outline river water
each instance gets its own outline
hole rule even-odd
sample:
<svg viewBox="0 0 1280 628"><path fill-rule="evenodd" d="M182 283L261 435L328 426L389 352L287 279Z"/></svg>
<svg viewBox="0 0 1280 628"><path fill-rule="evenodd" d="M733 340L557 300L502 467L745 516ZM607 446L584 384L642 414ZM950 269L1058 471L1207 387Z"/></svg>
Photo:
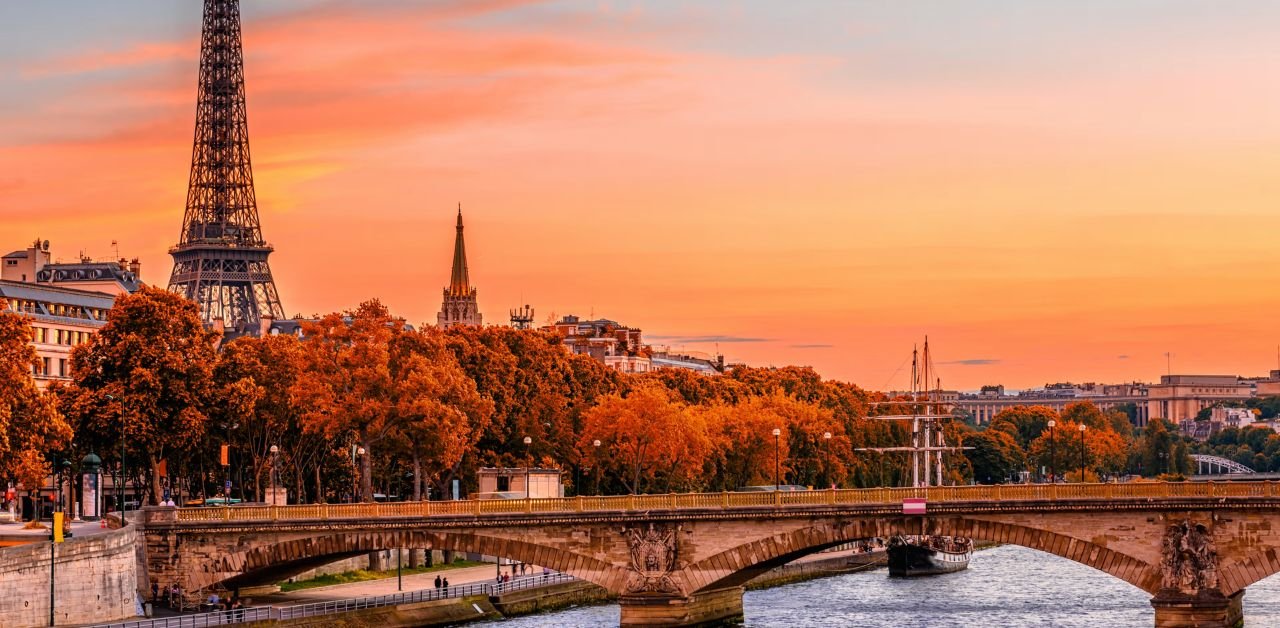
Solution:
<svg viewBox="0 0 1280 628"><path fill-rule="evenodd" d="M889 578L884 569L815 580L745 593L744 602L745 624L752 627L1016 628L1151 628L1154 619L1148 593L1094 569L1059 557L1016 546L1003 546L977 552L966 571L936 577L907 579ZM504 628L545 627L582 628L618 625L619 609L617 605L600 605L473 625L500 626ZM1245 625L1249 628L1280 627L1280 576L1250 586L1244 598Z"/></svg>

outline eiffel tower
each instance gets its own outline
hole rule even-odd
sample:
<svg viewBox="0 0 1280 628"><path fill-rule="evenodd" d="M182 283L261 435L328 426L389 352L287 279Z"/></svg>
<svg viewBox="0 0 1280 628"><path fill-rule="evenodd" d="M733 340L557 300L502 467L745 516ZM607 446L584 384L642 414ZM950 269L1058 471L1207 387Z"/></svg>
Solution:
<svg viewBox="0 0 1280 628"><path fill-rule="evenodd" d="M285 317L267 259L273 249L262 237L254 190L248 137L239 5L239 0L205 0L204 8L196 120L190 177L183 225L179 243L169 251L175 261L168 289L195 301L206 324L220 319L226 327L255 330L264 317L279 319Z"/></svg>

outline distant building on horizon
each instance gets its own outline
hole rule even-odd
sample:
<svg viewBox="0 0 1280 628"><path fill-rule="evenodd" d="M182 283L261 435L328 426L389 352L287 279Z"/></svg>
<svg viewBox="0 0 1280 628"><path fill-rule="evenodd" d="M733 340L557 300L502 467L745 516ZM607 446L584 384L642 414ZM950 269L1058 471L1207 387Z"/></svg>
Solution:
<svg viewBox="0 0 1280 628"><path fill-rule="evenodd" d="M36 352L38 360L31 373L38 387L44 389L53 381L71 379L70 354L73 347L87 342L106 324L107 316L118 296L134 292L141 288L140 265L138 259L96 260L82 254L76 262L54 261L49 241L36 239L28 248L11 252L0 258L0 311L26 316L31 338L30 343Z"/></svg>
<svg viewBox="0 0 1280 628"><path fill-rule="evenodd" d="M76 262L54 261L49 241L37 239L28 248L11 252L0 258L0 280L62 287L99 292L115 296L135 292L143 285L140 278L140 264L139 259L97 260L81 254Z"/></svg>
<svg viewBox="0 0 1280 628"><path fill-rule="evenodd" d="M566 315L562 319L540 329L561 335L563 344L573 353L591 356L609 368L626 373L643 373L664 368L678 368L710 375L720 375L725 371L724 357L670 351L664 348L655 348L645 344L640 329L626 326L609 319L582 320L575 315Z"/></svg>
<svg viewBox="0 0 1280 628"><path fill-rule="evenodd" d="M450 282L443 290L443 300L441 310L438 314L437 326L443 329L459 326L473 326L477 327L482 325L482 317L478 309L476 289L470 284L465 249L463 220L460 204L458 208L455 243Z"/></svg>

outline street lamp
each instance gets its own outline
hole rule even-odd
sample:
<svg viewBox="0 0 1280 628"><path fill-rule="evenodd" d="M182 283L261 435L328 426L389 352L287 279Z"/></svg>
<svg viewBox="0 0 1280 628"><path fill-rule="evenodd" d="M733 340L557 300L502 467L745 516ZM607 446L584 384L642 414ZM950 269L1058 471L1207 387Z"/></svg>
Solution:
<svg viewBox="0 0 1280 628"><path fill-rule="evenodd" d="M525 482L524 486L527 500L531 498L530 483L531 448L532 438L526 435L523 439L523 443L526 448L526 453Z"/></svg>
<svg viewBox="0 0 1280 628"><path fill-rule="evenodd" d="M833 436L831 432L827 431L822 434L824 451L824 458L822 467L823 473L824 485L829 484L828 479L827 467L829 463L829 443ZM829 488L834 488L833 483Z"/></svg>
<svg viewBox="0 0 1280 628"><path fill-rule="evenodd" d="M125 431L127 423L125 414L125 405L123 400L119 400L121 405L121 416L120 453L121 457L120 462L120 482L117 487L118 499L118 510L120 514L122 526L124 521L125 507L124 485L127 476L125 459L126 453L125 445L126 441ZM118 398L110 394L105 395L108 400L117 401Z"/></svg>
<svg viewBox="0 0 1280 628"><path fill-rule="evenodd" d="M272 458L271 465L271 504L276 506L277 494L277 490L276 486L277 480L277 470L279 447L273 444L269 450Z"/></svg>
<svg viewBox="0 0 1280 628"><path fill-rule="evenodd" d="M363 471L364 467L363 463L366 452L365 448L361 447L357 447L356 454L359 460L359 464L357 465L356 482L356 486L353 494L360 494L361 482L363 475ZM363 502L365 495L360 495L360 501Z"/></svg>
<svg viewBox="0 0 1280 628"><path fill-rule="evenodd" d="M596 475L594 493L598 496L600 493L599 488L601 472L600 465L599 449L602 443L599 439L594 439L592 445L593 445L595 469Z"/></svg>
<svg viewBox="0 0 1280 628"><path fill-rule="evenodd" d="M1050 476L1051 483L1055 482L1056 474L1056 451L1054 435L1054 429L1056 425L1056 421L1050 418L1047 422L1047 426L1049 430L1051 449L1050 467L1051 471Z"/></svg>
<svg viewBox="0 0 1280 628"><path fill-rule="evenodd" d="M775 439L775 491L780 491L780 467L779 440L781 432L780 428L773 428L772 433Z"/></svg>
<svg viewBox="0 0 1280 628"><path fill-rule="evenodd" d="M1078 428L1080 433L1081 441L1081 446L1080 450L1081 456L1080 462L1081 482L1085 483L1085 456L1086 452L1085 437L1085 433L1087 429L1087 424L1081 423Z"/></svg>

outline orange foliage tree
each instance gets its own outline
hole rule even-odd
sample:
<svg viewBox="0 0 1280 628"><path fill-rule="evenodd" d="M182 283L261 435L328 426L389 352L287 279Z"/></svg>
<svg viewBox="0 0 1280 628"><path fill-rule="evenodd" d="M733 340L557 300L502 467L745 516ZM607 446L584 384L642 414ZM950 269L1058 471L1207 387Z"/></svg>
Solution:
<svg viewBox="0 0 1280 628"><path fill-rule="evenodd" d="M607 395L594 407L586 412L585 425L578 446L584 457L594 455L594 440L599 439L605 451L600 462L606 471L619 480L628 491L638 494L653 486L664 492L700 488L704 464L711 448L705 419L701 414L688 412L685 403L672 399L671 392L657 385L648 384L635 387L625 396L618 394Z"/></svg>
<svg viewBox="0 0 1280 628"><path fill-rule="evenodd" d="M298 406L304 431L320 433L332 441L351 441L366 451L358 460L360 498L365 501L373 500L372 463L376 447L398 431L406 417L396 411L397 396L404 391L403 363L393 364L391 345L396 337L405 333L403 320L393 317L380 302L373 300L361 304L356 310L345 314L333 313L325 316L317 322L303 324L304 339L301 345L302 372L292 390L293 400Z"/></svg>
<svg viewBox="0 0 1280 628"><path fill-rule="evenodd" d="M0 479L17 481L29 490L37 489L50 472L46 459L49 454L63 450L71 440L72 432L51 396L40 392L30 375L38 357L30 343L30 333L27 319L16 314L0 313Z"/></svg>
<svg viewBox="0 0 1280 628"><path fill-rule="evenodd" d="M216 359L213 334L205 329L194 302L159 288L144 287L137 292L117 298L104 327L86 344L78 347L72 352L73 384L67 389L69 414L75 415L77 437L107 453L117 450L121 441L130 449L129 459L145 461L150 476L141 479L150 487L151 504L161 500L161 463L167 459L195 455L205 433L208 411L214 399L212 372Z"/></svg>

